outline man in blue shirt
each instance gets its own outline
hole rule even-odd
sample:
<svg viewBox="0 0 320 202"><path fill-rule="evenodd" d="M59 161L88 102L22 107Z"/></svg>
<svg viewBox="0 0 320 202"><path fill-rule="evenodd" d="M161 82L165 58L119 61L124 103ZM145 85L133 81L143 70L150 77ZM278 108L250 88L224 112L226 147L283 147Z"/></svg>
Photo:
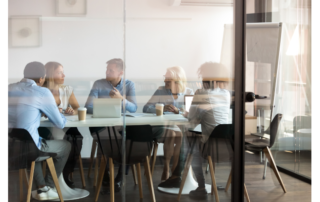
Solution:
<svg viewBox="0 0 320 202"><path fill-rule="evenodd" d="M123 63L122 59L116 58L107 61L106 78L95 81L85 105L87 109L87 113L92 114L93 112L93 100L97 98L122 98L122 105L124 104L125 108L125 111L132 113L136 112L137 108L137 104L135 94L135 86L133 82L128 80L123 80L122 76L124 72L123 67ZM119 166L118 174L115 179L115 192L119 192L121 189L122 174L121 170L121 166ZM104 176L103 185L109 186L109 176L108 172L109 166L107 166L105 172ZM99 130L102 128L91 128L91 131ZM123 87L125 85L125 97L124 99ZM122 106L122 113L124 111ZM105 129L102 133L107 131ZM102 136L105 134L101 134Z"/></svg>
<svg viewBox="0 0 320 202"><path fill-rule="evenodd" d="M45 69L43 64L39 62L32 62L27 64L24 70L24 77L21 81L8 86L8 100L9 106L8 110L9 128L19 128L27 130L30 134L34 142L38 149L44 152L50 152L58 154L53 159L57 175L59 177L63 169L68 158L71 147L70 143L64 140L47 140L43 139L39 136L38 129L40 125L40 121L42 114L48 117L48 118L57 128L64 128L67 119L60 113L57 107L53 96L49 89L41 87L45 80L46 74ZM51 200L59 198L55 188L51 174L49 172L44 179L43 175L41 162L35 162L34 179L38 187L37 194L32 196L38 200Z"/></svg>
<svg viewBox="0 0 320 202"><path fill-rule="evenodd" d="M123 63L122 59L115 58L110 60L107 62L106 79L102 79L95 81L91 90L85 106L87 109L87 113L92 114L93 112L93 100L96 98L122 98L122 104L125 103L125 107L126 111L132 113L136 112L137 108L137 104L135 94L135 86L133 82L128 80L123 80L122 76L124 72L123 69ZM125 99L123 96L123 85L125 85Z"/></svg>

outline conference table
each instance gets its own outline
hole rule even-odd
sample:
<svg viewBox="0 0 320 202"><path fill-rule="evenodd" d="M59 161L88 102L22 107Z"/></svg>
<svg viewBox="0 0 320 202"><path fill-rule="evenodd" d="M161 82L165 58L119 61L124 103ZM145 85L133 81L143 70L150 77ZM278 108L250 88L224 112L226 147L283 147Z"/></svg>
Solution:
<svg viewBox="0 0 320 202"><path fill-rule="evenodd" d="M177 114L168 114L161 116L156 116L155 114L145 113L144 114L140 113L137 117L125 116L125 125L142 125L161 126L176 125L180 127L183 127L189 124L187 119L181 115ZM66 115L67 123L66 121L65 128L70 127L107 127L124 126L123 115L119 118L93 118L92 114L87 114L85 121L79 121L77 115ZM59 183L64 200L74 200L83 198L88 196L89 192L87 190L75 188L72 189L66 184L62 175L60 175L59 179ZM192 169L189 169L188 175L182 194L189 194L190 191L196 189L198 186L192 175ZM175 194L179 194L179 188L164 188L158 187L158 191L159 190L166 193ZM40 127L56 127L46 118L41 118ZM206 185L206 188L209 194L211 191L211 185Z"/></svg>

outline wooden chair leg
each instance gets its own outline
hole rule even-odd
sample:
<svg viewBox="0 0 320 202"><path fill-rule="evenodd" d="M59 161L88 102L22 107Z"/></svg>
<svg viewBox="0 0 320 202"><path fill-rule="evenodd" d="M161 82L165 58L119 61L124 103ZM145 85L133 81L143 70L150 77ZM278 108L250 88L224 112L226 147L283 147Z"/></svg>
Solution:
<svg viewBox="0 0 320 202"><path fill-rule="evenodd" d="M114 197L115 193L114 192L114 170L113 159L111 158L109 158L109 164L110 180L110 202L114 202Z"/></svg>
<svg viewBox="0 0 320 202"><path fill-rule="evenodd" d="M227 192L232 180L232 169L231 169L227 183L225 188L225 192Z"/></svg>
<svg viewBox="0 0 320 202"><path fill-rule="evenodd" d="M155 142L154 144L153 142L152 147L150 150L150 154L149 152L148 158L151 159L152 155L152 151L154 150ZM144 175L147 176L147 172L145 168Z"/></svg>
<svg viewBox="0 0 320 202"><path fill-rule="evenodd" d="M130 167L132 168L132 172L134 180L135 185L139 184L137 182L136 168L136 166L134 164Z"/></svg>
<svg viewBox="0 0 320 202"><path fill-rule="evenodd" d="M90 163L88 173L88 177L90 177L91 172L93 165L94 160L94 156L96 152L96 149L97 145L95 140L93 139L91 152L90 159Z"/></svg>
<svg viewBox="0 0 320 202"><path fill-rule="evenodd" d="M79 164L81 177L83 188L87 187L86 186L84 174L83 163L82 162L82 158L80 154L79 157Z"/></svg>
<svg viewBox="0 0 320 202"><path fill-rule="evenodd" d="M50 171L52 177L57 191L59 196L60 201L63 202L64 202L60 187L57 176L56 172L52 158L50 158L46 160ZM30 181L32 181L31 177L30 176Z"/></svg>
<svg viewBox="0 0 320 202"><path fill-rule="evenodd" d="M27 198L27 202L30 202L31 198L32 185L34 173L35 163L35 162L34 160L31 164L30 174L28 188Z"/></svg>
<svg viewBox="0 0 320 202"><path fill-rule="evenodd" d="M158 147L158 143L156 142L155 141L153 152L152 163L151 172L151 176L152 176L154 171L156 159Z"/></svg>
<svg viewBox="0 0 320 202"><path fill-rule="evenodd" d="M26 188L28 189L29 180L28 177L27 169L23 169L23 177Z"/></svg>
<svg viewBox="0 0 320 202"><path fill-rule="evenodd" d="M149 157L147 155L145 163L145 169L147 173L147 179L149 187L150 195L151 193L152 202L156 202L154 190L153 184L152 177L150 169Z"/></svg>
<svg viewBox="0 0 320 202"><path fill-rule="evenodd" d="M245 197L247 201L248 202L250 202L250 200L247 190L245 183L244 186L244 191Z"/></svg>
<svg viewBox="0 0 320 202"><path fill-rule="evenodd" d="M274 159L270 150L267 146L264 150L263 150L266 156L267 157L270 164L280 184L285 194L287 192L284 184L277 168L276 163L275 165Z"/></svg>
<svg viewBox="0 0 320 202"><path fill-rule="evenodd" d="M23 179L24 169L19 169L19 183L20 197L20 202L24 201L23 200ZM28 190L28 187L27 188Z"/></svg>
<svg viewBox="0 0 320 202"><path fill-rule="evenodd" d="M103 155L101 158L101 160L98 179L96 192L95 195L95 202L99 201L98 200L101 187L102 183L105 170L106 166L106 159Z"/></svg>
<svg viewBox="0 0 320 202"><path fill-rule="evenodd" d="M99 159L97 158L96 157L95 162L94 177L93 187L96 187L97 183L98 172L99 166Z"/></svg>
<svg viewBox="0 0 320 202"><path fill-rule="evenodd" d="M187 176L190 168L190 165L192 161L193 155L189 154L188 155L187 160L185 166L182 177L182 181L181 182L178 196L177 200L180 201L181 196L182 192L186 179Z"/></svg>
<svg viewBox="0 0 320 202"><path fill-rule="evenodd" d="M42 163L42 167L43 177L47 176L46 175L46 161L43 161Z"/></svg>
<svg viewBox="0 0 320 202"><path fill-rule="evenodd" d="M138 179L139 190L140 198L141 200L143 198L143 194L142 183L141 172L141 168L140 163L135 164L137 165L137 169Z"/></svg>
<svg viewBox="0 0 320 202"><path fill-rule="evenodd" d="M212 187L211 194L212 196L214 191L216 202L219 202L219 199L217 187L215 177L215 173L213 168L213 164L212 161L211 156L208 156L208 159L210 171L212 183Z"/></svg>

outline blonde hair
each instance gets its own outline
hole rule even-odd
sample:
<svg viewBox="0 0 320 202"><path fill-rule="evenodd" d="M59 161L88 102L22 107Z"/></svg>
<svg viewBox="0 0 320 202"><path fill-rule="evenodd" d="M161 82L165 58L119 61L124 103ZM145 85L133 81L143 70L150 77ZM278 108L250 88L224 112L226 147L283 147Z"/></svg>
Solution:
<svg viewBox="0 0 320 202"><path fill-rule="evenodd" d="M173 75L173 79L174 81L178 86L178 92L180 93L184 93L186 88L187 81L185 72L183 68L179 66L175 66L173 67L167 68L167 71L171 73Z"/></svg>
<svg viewBox="0 0 320 202"><path fill-rule="evenodd" d="M53 75L55 70L60 66L62 67L62 65L60 63L56 62L48 62L48 64L47 62L45 66L46 72L46 80L43 86L49 89L53 89L54 85L54 80Z"/></svg>

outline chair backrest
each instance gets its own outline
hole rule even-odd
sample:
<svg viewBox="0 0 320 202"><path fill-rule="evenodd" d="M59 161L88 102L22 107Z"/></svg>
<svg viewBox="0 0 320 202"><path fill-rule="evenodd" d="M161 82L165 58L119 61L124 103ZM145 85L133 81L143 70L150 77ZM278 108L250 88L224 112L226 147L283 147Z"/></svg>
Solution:
<svg viewBox="0 0 320 202"><path fill-rule="evenodd" d="M131 140L135 142L151 142L153 141L152 132L152 127L149 125L138 125L136 126L126 126L126 138L127 140Z"/></svg>
<svg viewBox="0 0 320 202"><path fill-rule="evenodd" d="M311 116L296 116L295 118L294 116L293 123L293 131L294 135L299 129L311 129Z"/></svg>
<svg viewBox="0 0 320 202"><path fill-rule="evenodd" d="M278 130L280 123L281 120L283 115L279 113L274 117L274 118L271 123L269 127L264 133L266 133L270 135L270 138L269 147L270 149L273 145L275 141Z"/></svg>
<svg viewBox="0 0 320 202"><path fill-rule="evenodd" d="M233 139L234 137L234 128L232 124L221 124L217 126L216 126L212 132L210 136L210 138L216 138Z"/></svg>
<svg viewBox="0 0 320 202"><path fill-rule="evenodd" d="M214 156L215 152L213 145L214 145L214 139L223 139L226 141L226 145L228 150L230 154L232 154L234 149L234 143L233 145L234 139L234 128L232 124L221 124L217 126L216 126L212 132L208 140L205 144L202 144L202 149L201 147L202 152L202 156L203 158L207 158L208 155L213 156Z"/></svg>
<svg viewBox="0 0 320 202"><path fill-rule="evenodd" d="M28 161L42 161L48 159L48 158L56 156L56 153L49 153L43 152L40 150L38 148L35 144L30 134L27 130L19 128L9 128L9 132L8 133L9 137L14 139L20 141L20 150L18 155L19 163L19 168L25 168L27 165Z"/></svg>
<svg viewBox="0 0 320 202"><path fill-rule="evenodd" d="M135 126L127 126L126 129L126 146L125 144L126 150L126 159L127 164L134 164L138 162L144 162L146 156L148 156L152 147L153 138L152 135L152 127L149 125L139 125ZM111 140L110 137L106 148L103 148L106 153L107 157L111 157L116 162L120 164L122 164L122 152L121 148L122 148L121 141L118 143L121 145L119 148L116 142L116 140Z"/></svg>

